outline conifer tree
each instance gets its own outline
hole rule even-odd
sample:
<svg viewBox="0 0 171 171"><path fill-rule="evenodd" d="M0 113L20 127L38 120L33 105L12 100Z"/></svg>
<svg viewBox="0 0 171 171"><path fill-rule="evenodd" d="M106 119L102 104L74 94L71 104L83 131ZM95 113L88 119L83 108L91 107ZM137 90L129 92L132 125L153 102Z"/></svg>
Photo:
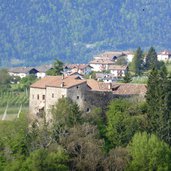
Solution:
<svg viewBox="0 0 171 171"><path fill-rule="evenodd" d="M133 60L131 64L131 68L132 70L135 74L136 75L140 75L142 70L143 58L143 52L139 46L135 53Z"/></svg>
<svg viewBox="0 0 171 171"><path fill-rule="evenodd" d="M160 138L165 140L167 143L171 145L171 79L170 77L165 81L165 80L162 82L160 83L163 84L164 90L161 89L162 94L163 93L160 98L160 116L159 121L160 123L158 131L158 134Z"/></svg>
<svg viewBox="0 0 171 171"><path fill-rule="evenodd" d="M165 66L163 66L158 72L158 70L154 68L151 72L149 78L147 86L147 90L146 99L148 112L147 115L149 123L149 131L150 133L154 133L157 135L166 142L171 145L171 135L170 137L171 131L171 80L170 76L168 79L167 75L167 71Z"/></svg>
<svg viewBox="0 0 171 171"><path fill-rule="evenodd" d="M156 131L159 124L158 125L159 111L159 105L158 98L159 100L158 91L159 80L158 75L158 70L155 68L153 68L149 76L147 84L147 91L146 95L147 109L148 107L147 113L148 111L147 115L149 123L149 129L150 133Z"/></svg>
<svg viewBox="0 0 171 171"><path fill-rule="evenodd" d="M124 83L128 83L132 81L132 79L131 75L129 71L128 70L125 74L124 78L123 76L123 81Z"/></svg>
<svg viewBox="0 0 171 171"><path fill-rule="evenodd" d="M157 54L154 48L152 47L151 47L148 52L146 58L146 69L148 70L154 68L152 67L157 67L158 63L157 58Z"/></svg>

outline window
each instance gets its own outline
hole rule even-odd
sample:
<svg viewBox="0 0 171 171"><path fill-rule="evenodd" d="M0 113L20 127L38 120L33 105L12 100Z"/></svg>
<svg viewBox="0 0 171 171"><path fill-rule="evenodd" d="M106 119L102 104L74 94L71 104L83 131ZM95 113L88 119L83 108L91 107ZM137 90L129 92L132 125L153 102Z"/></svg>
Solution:
<svg viewBox="0 0 171 171"><path fill-rule="evenodd" d="M52 93L52 98L54 98L54 93Z"/></svg>
<svg viewBox="0 0 171 171"><path fill-rule="evenodd" d="M38 93L37 98L39 101L39 95Z"/></svg>
<svg viewBox="0 0 171 171"><path fill-rule="evenodd" d="M77 85L77 90L79 88Z"/></svg>
<svg viewBox="0 0 171 171"><path fill-rule="evenodd" d="M86 112L88 112L86 113L90 112L90 108L87 108Z"/></svg>
<svg viewBox="0 0 171 171"><path fill-rule="evenodd" d="M45 100L45 95L42 95L42 100Z"/></svg>
<svg viewBox="0 0 171 171"><path fill-rule="evenodd" d="M79 99L79 96L77 96L77 99Z"/></svg>
<svg viewBox="0 0 171 171"><path fill-rule="evenodd" d="M34 95L32 95L32 99L34 99Z"/></svg>

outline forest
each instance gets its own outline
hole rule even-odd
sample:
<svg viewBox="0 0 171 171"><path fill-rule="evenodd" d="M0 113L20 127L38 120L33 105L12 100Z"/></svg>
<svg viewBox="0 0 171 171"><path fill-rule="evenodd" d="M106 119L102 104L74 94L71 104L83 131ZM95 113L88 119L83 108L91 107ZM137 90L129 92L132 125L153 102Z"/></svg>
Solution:
<svg viewBox="0 0 171 171"><path fill-rule="evenodd" d="M143 50L153 46L159 51L165 49L170 49L171 29L170 31L171 21L170 23L171 15L170 11L171 5L171 0L141 0L132 2L131 0L102 0L104 1L96 0L91 1L85 0L34 0L19 0L15 1L6 0L2 0L0 6L0 63L1 67L7 67L23 65L24 66L33 66L45 63L50 63L56 58L69 63L87 63L94 55L107 50L134 50L137 46L141 46Z"/></svg>

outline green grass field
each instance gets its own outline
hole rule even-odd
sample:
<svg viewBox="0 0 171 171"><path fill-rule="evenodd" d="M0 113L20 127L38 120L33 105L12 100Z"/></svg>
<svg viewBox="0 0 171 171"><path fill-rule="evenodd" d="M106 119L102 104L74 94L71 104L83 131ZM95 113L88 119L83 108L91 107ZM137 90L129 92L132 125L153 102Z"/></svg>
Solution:
<svg viewBox="0 0 171 171"><path fill-rule="evenodd" d="M16 107L18 106L13 107L15 106L11 107L9 106L7 110L7 114L5 120L12 120L18 117L17 116L17 115L19 111L20 107L21 106ZM4 107L0 107L0 120L2 120L3 115L6 108ZM22 113L23 113L27 114L28 112L28 106L26 107L27 106L22 107L21 112Z"/></svg>

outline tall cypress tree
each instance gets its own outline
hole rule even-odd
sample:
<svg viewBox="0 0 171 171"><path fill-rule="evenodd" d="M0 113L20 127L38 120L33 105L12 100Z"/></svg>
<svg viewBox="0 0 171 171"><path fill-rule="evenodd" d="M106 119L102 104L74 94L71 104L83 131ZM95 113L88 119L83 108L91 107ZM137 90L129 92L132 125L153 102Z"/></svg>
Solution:
<svg viewBox="0 0 171 171"><path fill-rule="evenodd" d="M140 75L142 70L143 58L143 52L139 46L135 53L133 60L131 64L131 69L135 74L136 75Z"/></svg>
<svg viewBox="0 0 171 171"><path fill-rule="evenodd" d="M156 67L157 69L158 62L157 58L157 54L154 48L152 47L151 47L148 52L146 58L146 69L148 69L148 70L153 68Z"/></svg>
<svg viewBox="0 0 171 171"><path fill-rule="evenodd" d="M148 111L147 109L148 114L147 112L147 116L149 123L149 132L152 133L150 132L154 132L156 131L159 124L158 125L159 112L158 114L159 108L159 103L158 98L159 100L158 91L159 80L158 75L158 70L155 68L153 68L149 76L147 84L147 90L146 97L147 107Z"/></svg>
<svg viewBox="0 0 171 171"><path fill-rule="evenodd" d="M164 66L158 71L157 69L153 68L151 72L148 80L147 89L146 99L148 111L147 115L149 124L149 132L151 133L153 132L166 142L171 145L171 77L167 78L167 71L165 66Z"/></svg>
<svg viewBox="0 0 171 171"><path fill-rule="evenodd" d="M158 131L158 136L162 139L164 139L167 143L171 145L171 77L169 77L165 80L162 80L164 81L160 83L163 84L164 91L163 89L163 95L161 96L160 113L160 123Z"/></svg>

